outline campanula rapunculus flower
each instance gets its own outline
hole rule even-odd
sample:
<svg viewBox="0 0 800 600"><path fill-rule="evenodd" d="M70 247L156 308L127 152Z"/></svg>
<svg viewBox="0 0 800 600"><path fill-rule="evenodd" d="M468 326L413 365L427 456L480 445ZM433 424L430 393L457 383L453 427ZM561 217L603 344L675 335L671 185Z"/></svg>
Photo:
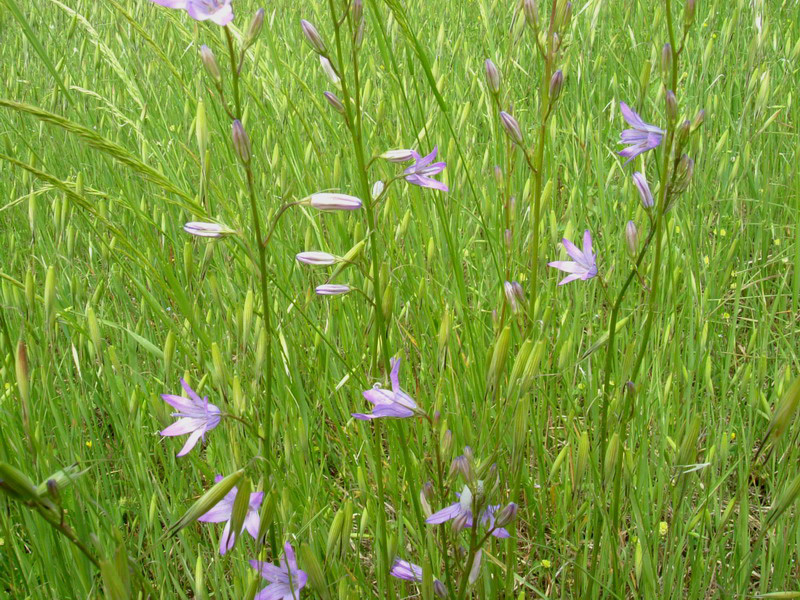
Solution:
<svg viewBox="0 0 800 600"><path fill-rule="evenodd" d="M400 387L399 376L400 359L392 359L392 369L390 375L392 390L382 389L378 383L371 389L363 392L364 398L375 406L370 414L352 413L353 417L360 420L367 420L384 417L401 418L410 417L419 412L416 402L405 392Z"/></svg>
<svg viewBox="0 0 800 600"><path fill-rule="evenodd" d="M315 291L317 295L327 296L328 295L343 295L349 293L351 290L350 286L343 284L323 284L316 287Z"/></svg>
<svg viewBox="0 0 800 600"><path fill-rule="evenodd" d="M637 156L660 145L665 132L659 128L653 125L645 123L639 115L634 111L624 102L620 102L621 111L624 118L631 128L624 130L621 134L620 143L630 145L621 151L620 150L619 155L628 159L625 164Z"/></svg>
<svg viewBox="0 0 800 600"><path fill-rule="evenodd" d="M432 162L436 157L438 151L438 147L434 147L433 151L428 155L422 158L416 151L412 151L412 156L415 160L414 164L405 169L404 174L406 181L417 186L435 189L445 192L449 191L448 186L441 182L430 177L442 172L446 166L446 162Z"/></svg>
<svg viewBox="0 0 800 600"><path fill-rule="evenodd" d="M556 261L548 263L549 266L570 274L558 283L562 285L578 279L587 280L597 275L596 257L592 250L592 238L588 229L584 233L584 247L582 251L577 248L572 242L564 238L562 242L568 254L574 261Z"/></svg>
<svg viewBox="0 0 800 600"><path fill-rule="evenodd" d="M643 173L637 171L631 176L637 188L641 199L642 205L645 209L651 209L654 205L654 199L645 176Z"/></svg>
<svg viewBox="0 0 800 600"><path fill-rule="evenodd" d="M197 519L199 522L214 523L226 522L220 541L220 554L224 555L233 548L236 538L241 532L231 532L231 521L235 499L239 489L235 485L226 496L209 511ZM253 538L257 539L260 523L259 510L263 500L263 492L250 493L248 510L244 521L242 530L246 530ZM222 480L222 475L216 475L215 484Z"/></svg>
<svg viewBox="0 0 800 600"><path fill-rule="evenodd" d="M294 551L288 542L284 545L285 557L281 559L279 566L264 562L253 560L249 561L251 567L258 571L262 578L267 580L271 583L258 593L253 600L299 600L300 590L305 587L308 578L307 573L299 569L297 563Z"/></svg>
<svg viewBox="0 0 800 600"><path fill-rule="evenodd" d="M223 26L228 24L233 20L234 16L233 10L231 4L233 0L150 0L153 2L162 6L169 8L186 10L193 19L200 21L204 21L209 20L218 25Z"/></svg>
<svg viewBox="0 0 800 600"><path fill-rule="evenodd" d="M393 577L406 581L418 583L422 583L423 579L423 571L421 567L402 559L396 558L393 563L390 573ZM434 594L440 598L447 598L448 594L445 586L439 579L434 579Z"/></svg>
<svg viewBox="0 0 800 600"><path fill-rule="evenodd" d="M201 399L195 391L189 386L185 380L181 379L181 384L189 397L166 394L161 395L163 400L179 411L171 414L180 419L159 433L166 437L190 434L185 444L177 456L184 456L194 447L201 437L205 440L205 433L213 429L219 424L221 417L219 408L213 404L209 403L207 396Z"/></svg>
<svg viewBox="0 0 800 600"><path fill-rule="evenodd" d="M329 253L318 251L307 251L296 254L296 260L301 263L314 266L325 265L331 265L337 262L337 257Z"/></svg>
<svg viewBox="0 0 800 600"><path fill-rule="evenodd" d="M464 486L462 493L456 495L459 497L459 501L431 515L425 522L429 524L441 524L451 520L456 520L465 527L473 527L472 506L473 495L468 486ZM495 514L501 505L489 505L482 512L479 520L481 524L488 524L489 529L493 529L492 536L499 538L508 538L509 534L507 530L501 527L495 528Z"/></svg>
<svg viewBox="0 0 800 600"><path fill-rule="evenodd" d="M235 234L236 231L222 224L206 222L187 222L183 228L185 232L198 237L218 238L223 236Z"/></svg>

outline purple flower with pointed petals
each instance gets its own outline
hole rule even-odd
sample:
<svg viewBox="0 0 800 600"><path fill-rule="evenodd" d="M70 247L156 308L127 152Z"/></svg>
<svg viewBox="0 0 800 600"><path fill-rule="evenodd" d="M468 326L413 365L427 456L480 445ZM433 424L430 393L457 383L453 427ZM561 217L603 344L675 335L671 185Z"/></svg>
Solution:
<svg viewBox="0 0 800 600"><path fill-rule="evenodd" d="M161 6L169 8L186 10L191 17L196 20L201 21L209 20L220 26L226 26L233 20L234 16L233 10L231 4L232 0L150 0Z"/></svg>
<svg viewBox="0 0 800 600"><path fill-rule="evenodd" d="M220 541L220 554L224 555L233 548L238 534L230 531L233 508L238 489L235 485L228 494L209 511L197 519L201 522L214 523L226 522ZM263 492L250 493L249 507L243 525L242 530L246 529L253 538L257 539L260 523L259 512L263 499ZM215 484L222 480L222 476L218 474L215 478Z"/></svg>
<svg viewBox="0 0 800 600"><path fill-rule="evenodd" d="M185 444L177 456L181 457L188 453L196 444L201 437L205 440L205 433L213 429L220 423L220 408L208 402L207 396L201 399L189 386L185 380L181 378L181 384L189 397L166 394L161 395L163 400L179 411L171 414L180 419L159 433L163 436L177 436L190 434Z"/></svg>
<svg viewBox="0 0 800 600"><path fill-rule="evenodd" d="M382 389L378 383L372 389L362 392L365 399L374 405L373 412L368 414L358 413L352 413L353 417L360 420L369 420L383 417L404 418L410 417L420 412L415 401L404 391L400 387L398 373L399 375L400 358L391 360L392 368L390 375L392 390Z"/></svg>
<svg viewBox="0 0 800 600"><path fill-rule="evenodd" d="M628 144L628 147L619 152L619 155L628 159L625 164L629 162L638 155L655 148L660 145L665 132L659 128L653 125L645 123L639 115L634 111L624 102L620 102L621 111L624 118L632 128L624 130L621 134L620 143Z"/></svg>
<svg viewBox="0 0 800 600"><path fill-rule="evenodd" d="M556 261L548 263L548 266L558 269L569 274L569 275L559 282L559 286L578 279L587 280L596 276L597 272L596 257L592 250L592 238L589 230L584 231L583 251L579 250L572 242L564 238L562 242L568 254L575 261Z"/></svg>
<svg viewBox="0 0 800 600"><path fill-rule="evenodd" d="M250 566L258 571L262 577L271 583L255 596L253 600L299 600L300 591L307 583L307 573L299 569L294 552L291 546L288 542L284 545L285 557L281 559L279 566L264 562L253 560L249 561Z"/></svg>
<svg viewBox="0 0 800 600"><path fill-rule="evenodd" d="M473 527L472 506L472 502L473 496L468 486L464 486L462 493L456 494L459 499L459 501L431 515L425 522L429 524L441 524L451 520L457 519L467 527ZM501 527L495 528L495 513L500 509L500 505L489 505L482 512L479 520L482 525L487 525L492 532L493 536L499 538L507 538L511 536L506 529Z"/></svg>
<svg viewBox="0 0 800 600"><path fill-rule="evenodd" d="M390 574L395 577L403 580L421 583L423 579L423 571L421 567L407 561L396 558L394 561Z"/></svg>
<svg viewBox="0 0 800 600"><path fill-rule="evenodd" d="M427 188L436 189L447 193L450 189L443 183L430 177L443 171L446 166L446 162L432 162L435 158L438 151L438 147L434 147L433 151L428 155L422 158L416 151L412 151L412 155L416 162L404 171L406 181L412 184Z"/></svg>

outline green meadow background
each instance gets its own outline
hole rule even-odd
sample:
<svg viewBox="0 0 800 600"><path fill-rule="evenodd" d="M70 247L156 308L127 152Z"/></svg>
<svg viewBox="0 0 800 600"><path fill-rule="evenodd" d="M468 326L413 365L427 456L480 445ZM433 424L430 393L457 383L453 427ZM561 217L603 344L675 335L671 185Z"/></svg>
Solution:
<svg viewBox="0 0 800 600"><path fill-rule="evenodd" d="M229 141L230 123L207 85L197 46L208 43L224 65L222 30L142 0L2 0L0 6L0 457L38 481L74 462L87 471L63 495L70 525L100 556L112 556L120 543L162 599L242 599L250 582L254 543L248 536L225 558L217 553L221 525L195 524L171 538L162 534L220 473L231 473L260 451L243 426L227 419L185 458L174 457L183 441L157 435L172 419L159 393L179 393L182 375L225 411L248 417L263 394L266 336L258 307L257 273L245 253L251 226L243 176ZM792 423L755 470L750 465L782 394L800 371L800 193L798 118L800 5L792 0L700 0L679 69L678 102L684 119L705 108L707 119L688 150L696 162L693 183L668 215L663 274L653 335L624 437L620 534L602 537L595 591L609 598L681 598L800 597L799 528L794 505L765 531L767 511L798 474L800 424ZM505 280L529 281L529 170L503 134L483 76L483 60L491 56L503 73L502 106L512 106L528 140L534 139L542 64L514 0L406 0L410 25L430 60L445 106L437 102L415 53L384 2L366 1L363 106L368 151L374 155L393 148L439 149L450 194L396 184L377 214L384 273L390 283L390 353L404 356L400 382L425 410L436 407L458 453L466 445L485 458L496 448L503 497L513 460L524 464L516 545L514 598L580 598L585 585L594 510L606 510L597 437L608 307L599 279L556 287L560 275L541 266L536 323L509 314L501 287ZM303 597L391 597L376 586L375 515L387 512L391 552L419 564L432 530L419 529L412 502L429 476L434 442L423 422L386 422L384 452L385 504L377 500L370 428L349 418L367 407L360 393L384 376L370 365L373 312L360 294L324 299L313 294L326 272L298 266L293 254L314 248L342 255L365 236L363 214L321 214L297 207L283 217L269 246L270 285L277 332L272 348L276 394L271 423L274 461L275 531L279 542L307 543L323 566L327 592L304 590ZM648 123L664 123L659 61L666 33L663 4L655 1L577 0L564 54L565 86L551 124L544 173L549 189L543 209L542 262L563 258L559 241L592 230L601 275L614 293L630 269L622 231L630 218L645 232L647 219L629 174L646 166L651 183L657 180L654 153L625 167L617 153L621 99L636 107ZM252 139L258 197L263 214L274 215L281 205L325 189L357 194L358 178L348 132L321 96L331 85L302 37L298 19L306 17L331 36L326 3L277 0L265 5L268 23L244 65L245 125ZM0 502L0 597L19 599L102 598L102 582L90 563L28 508L4 498ZM623 303L612 384L624 384L645 319L647 293L638 285ZM473 597L504 598L506 543L492 543ZM525 338L540 344L542 355L532 386L519 396L508 376ZM182 223L209 217L244 232L243 242L190 239ZM27 344L31 375L30 436L25 435L14 358L20 338ZM500 319L513 325L508 359L497 386L487 385L487 370ZM199 100L208 112L210 147L204 178L194 128ZM513 422L519 402L528 404L525 451L511 454ZM327 537L336 512L352 505L350 528L332 551ZM583 431L592 439L590 471L576 478L577 450ZM259 2L235 0L236 28L244 29ZM505 246L503 195L514 195L512 244ZM686 439L699 470L686 475L676 456ZM364 276L352 266L335 280L365 288ZM374 163L370 181L393 176L392 164ZM417 588L397 582L395 597L416 597ZM622 435L619 413L611 411L610 429Z"/></svg>

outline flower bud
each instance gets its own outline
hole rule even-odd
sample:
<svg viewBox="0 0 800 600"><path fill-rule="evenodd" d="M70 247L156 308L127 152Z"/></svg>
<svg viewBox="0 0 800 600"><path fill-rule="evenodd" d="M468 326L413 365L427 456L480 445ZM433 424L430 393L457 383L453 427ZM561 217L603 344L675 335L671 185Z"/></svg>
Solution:
<svg viewBox="0 0 800 600"><path fill-rule="evenodd" d="M485 59L485 75L488 87L491 93L495 95L499 93L501 85L501 74L491 59Z"/></svg>
<svg viewBox="0 0 800 600"><path fill-rule="evenodd" d="M563 22L561 26L561 31L566 30L569 26L571 22L573 6L572 2L567 1L564 12Z"/></svg>
<svg viewBox="0 0 800 600"><path fill-rule="evenodd" d="M340 83L340 79L328 58L324 56L320 55L319 58L321 66L324 72L329 79L334 85L338 85Z"/></svg>
<svg viewBox="0 0 800 600"><path fill-rule="evenodd" d="M403 163L414 159L414 151L410 149L398 149L394 150L389 150L380 155L380 157L390 162L397 163Z"/></svg>
<svg viewBox="0 0 800 600"><path fill-rule="evenodd" d="M329 91L325 91L323 94L325 98L328 102L338 113L343 114L345 113L345 109L342 103L336 95Z"/></svg>
<svg viewBox="0 0 800 600"><path fill-rule="evenodd" d="M469 460L463 455L459 455L452 461L450 471L450 476L454 476L461 473L468 481L471 479L472 471Z"/></svg>
<svg viewBox="0 0 800 600"><path fill-rule="evenodd" d="M301 263L314 266L323 265L330 265L337 262L337 257L329 253L318 251L307 251L296 254L296 260Z"/></svg>
<svg viewBox="0 0 800 600"><path fill-rule="evenodd" d="M634 182L639 192L642 204L645 209L649 209L653 207L654 203L653 197L646 179L643 173L636 171L632 177Z"/></svg>
<svg viewBox="0 0 800 600"><path fill-rule="evenodd" d="M525 16L526 21L528 25L537 30L539 25L538 16L538 10L536 0L524 0L523 4L523 8Z"/></svg>
<svg viewBox="0 0 800 600"><path fill-rule="evenodd" d="M251 158L251 142L240 120L236 119L232 125L232 139L234 148L239 159L245 164L249 163Z"/></svg>
<svg viewBox="0 0 800 600"><path fill-rule="evenodd" d="M348 285L340 284L324 284L316 287L315 291L317 295L343 295L348 293L352 290Z"/></svg>
<svg viewBox="0 0 800 600"><path fill-rule="evenodd" d="M670 123L676 121L678 109L676 97L672 90L667 90L666 94L665 99L667 118Z"/></svg>
<svg viewBox="0 0 800 600"><path fill-rule="evenodd" d="M326 47L319 33L313 24L306 20L303 19L300 21L302 30L306 40L312 49L319 54L326 55Z"/></svg>
<svg viewBox="0 0 800 600"><path fill-rule="evenodd" d="M636 256L638 249L638 231L633 220L629 220L625 229L625 239L629 253L632 257Z"/></svg>
<svg viewBox="0 0 800 600"><path fill-rule="evenodd" d="M205 222L187 222L183 228L185 232L198 237L218 238L221 237L234 234L234 230L222 224Z"/></svg>
<svg viewBox="0 0 800 600"><path fill-rule="evenodd" d="M678 127L676 134L676 139L678 151L683 148L687 141L691 130L691 124L689 120L684 120Z"/></svg>
<svg viewBox="0 0 800 600"><path fill-rule="evenodd" d="M687 28L693 24L695 16L696 8L696 0L686 0L684 8L684 24Z"/></svg>
<svg viewBox="0 0 800 600"><path fill-rule="evenodd" d="M691 125L691 132L693 132L699 128L703 123L705 119L705 111L701 108L696 115Z"/></svg>
<svg viewBox="0 0 800 600"><path fill-rule="evenodd" d="M514 143L521 145L523 144L523 137L519 123L512 115L504 111L500 111L500 116L501 122L506 132Z"/></svg>
<svg viewBox="0 0 800 600"><path fill-rule="evenodd" d="M512 313L517 314L519 308L516 296L511 282L506 281L504 284L504 291L506 299L511 309Z"/></svg>
<svg viewBox="0 0 800 600"><path fill-rule="evenodd" d="M507 248L510 249L512 244L513 238L513 233L511 229L505 229L504 234L504 240Z"/></svg>
<svg viewBox="0 0 800 600"><path fill-rule="evenodd" d="M382 180L377 180L373 185L371 191L371 196L373 200L377 200L382 194L385 188L385 185Z"/></svg>
<svg viewBox="0 0 800 600"><path fill-rule="evenodd" d="M433 584L433 590L435 595L439 598L445 600L448 598L448 593L446 587L440 580L436 579Z"/></svg>
<svg viewBox="0 0 800 600"><path fill-rule="evenodd" d="M449 455L452 449L452 443L453 443L451 430L447 429L442 435L440 442L440 451L445 460Z"/></svg>
<svg viewBox="0 0 800 600"><path fill-rule="evenodd" d="M518 511L518 506L512 502L507 505L496 515L495 526L498 527L504 527L516 518Z"/></svg>
<svg viewBox="0 0 800 600"><path fill-rule="evenodd" d="M248 47L255 43L263 28L265 13L264 9L260 8L255 13L249 25L245 39L244 46Z"/></svg>
<svg viewBox="0 0 800 600"><path fill-rule="evenodd" d="M454 518L452 523L452 527L454 534L459 532L468 526L469 514L464 512L461 512Z"/></svg>
<svg viewBox="0 0 800 600"><path fill-rule="evenodd" d="M661 65L662 76L664 83L671 81L673 59L672 46L666 42L662 48Z"/></svg>
<svg viewBox="0 0 800 600"><path fill-rule="evenodd" d="M562 90L564 77L561 69L558 69L552 76L550 80L549 92L550 100L551 104L556 102Z"/></svg>
<svg viewBox="0 0 800 600"><path fill-rule="evenodd" d="M681 158L678 164L675 176L675 183L673 191L679 193L686 190L690 182L693 175L694 165L694 160L684 153Z"/></svg>
<svg viewBox="0 0 800 600"><path fill-rule="evenodd" d="M208 74L217 85L221 84L222 79L220 70L212 50L206 45L202 45L200 49L201 56L201 60Z"/></svg>
<svg viewBox="0 0 800 600"><path fill-rule="evenodd" d="M352 7L352 17L354 22L360 24L363 18L363 0L354 0Z"/></svg>
<svg viewBox="0 0 800 600"><path fill-rule="evenodd" d="M362 205L361 200L356 197L344 194L336 193L317 193L310 196L311 197L302 203L307 204L319 210L325 211L342 210L353 210L360 209Z"/></svg>

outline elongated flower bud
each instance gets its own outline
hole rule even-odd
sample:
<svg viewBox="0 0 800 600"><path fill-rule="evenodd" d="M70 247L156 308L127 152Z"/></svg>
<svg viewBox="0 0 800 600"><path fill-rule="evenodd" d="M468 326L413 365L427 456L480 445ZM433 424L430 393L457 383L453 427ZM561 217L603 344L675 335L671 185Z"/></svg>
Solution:
<svg viewBox="0 0 800 600"><path fill-rule="evenodd" d="M672 90L667 90L665 98L666 111L668 120L671 123L675 121L677 117L678 108L676 96Z"/></svg>
<svg viewBox="0 0 800 600"><path fill-rule="evenodd" d="M524 12L526 21L528 25L535 29L538 29L538 10L536 0L524 0L523 7Z"/></svg>
<svg viewBox="0 0 800 600"><path fill-rule="evenodd" d="M512 522L516 518L518 510L518 506L512 502L507 505L497 514L495 523L496 527L503 527Z"/></svg>
<svg viewBox="0 0 800 600"><path fill-rule="evenodd" d="M639 192L642 204L645 209L649 209L653 207L654 203L653 197L646 179L643 173L636 171L632 177L634 182Z"/></svg>
<svg viewBox="0 0 800 600"><path fill-rule="evenodd" d="M512 313L516 314L519 308L516 296L514 292L513 286L510 282L506 281L504 284L504 291L505 295L510 307L511 307Z"/></svg>
<svg viewBox="0 0 800 600"><path fill-rule="evenodd" d="M234 234L236 231L222 224L203 222L187 222L183 228L185 232L195 236L201 237L216 238Z"/></svg>
<svg viewBox="0 0 800 600"><path fill-rule="evenodd" d="M687 28L693 24L695 16L696 8L696 0L686 0L684 8L684 24Z"/></svg>
<svg viewBox="0 0 800 600"><path fill-rule="evenodd" d="M328 102L338 113L343 114L345 113L345 109L342 103L336 95L329 91L325 91L323 94L325 98Z"/></svg>
<svg viewBox="0 0 800 600"><path fill-rule="evenodd" d="M363 0L354 0L352 7L352 17L354 22L358 24L362 21L363 17Z"/></svg>
<svg viewBox="0 0 800 600"><path fill-rule="evenodd" d="M202 45L200 49L201 56L201 60L208 74L217 85L221 84L222 79L220 70L212 50L206 45Z"/></svg>
<svg viewBox="0 0 800 600"><path fill-rule="evenodd" d="M472 476L472 470L468 458L463 455L459 455L452 461L450 471L451 476L459 474L462 474L468 482Z"/></svg>
<svg viewBox="0 0 800 600"><path fill-rule="evenodd" d="M380 155L380 157L390 162L399 163L407 162L414 159L414 151L410 149L399 149L395 150L389 150Z"/></svg>
<svg viewBox="0 0 800 600"><path fill-rule="evenodd" d="M521 145L523 144L523 135L518 121L511 115L505 111L501 111L500 116L501 122L506 132L514 143Z"/></svg>
<svg viewBox="0 0 800 600"><path fill-rule="evenodd" d="M303 33L308 43L314 51L320 54L326 54L326 47L319 33L313 24L304 19L300 21Z"/></svg>
<svg viewBox="0 0 800 600"><path fill-rule="evenodd" d="M324 211L347 210L356 210L361 208L362 204L361 200L356 197L344 194L334 193L318 193L310 196L306 203L316 209Z"/></svg>
<svg viewBox="0 0 800 600"><path fill-rule="evenodd" d="M636 256L638 249L638 231L633 220L629 220L625 229L625 237L629 254L633 257Z"/></svg>
<svg viewBox="0 0 800 600"><path fill-rule="evenodd" d="M385 188L385 185L382 180L377 180L373 185L371 191L371 196L373 200L376 200L382 195Z"/></svg>
<svg viewBox="0 0 800 600"><path fill-rule="evenodd" d="M337 262L336 256L325 252L317 251L307 251L296 254L296 260L301 263L315 266L319 265L330 265Z"/></svg>
<svg viewBox="0 0 800 600"><path fill-rule="evenodd" d="M692 122L691 127L691 132L693 132L699 128L704 123L706 112L702 109L700 109Z"/></svg>
<svg viewBox="0 0 800 600"><path fill-rule="evenodd" d="M232 139L234 148L239 159L245 164L249 163L251 158L251 143L249 137L244 128L240 120L236 119L232 124Z"/></svg>
<svg viewBox="0 0 800 600"><path fill-rule="evenodd" d="M440 443L440 451L444 460L449 456L452 449L453 440L452 439L452 432L448 428L442 435Z"/></svg>
<svg viewBox="0 0 800 600"><path fill-rule="evenodd" d="M662 78L665 84L671 81L673 59L672 46L666 42L662 48L661 61L661 66Z"/></svg>
<svg viewBox="0 0 800 600"><path fill-rule="evenodd" d="M688 140L691 129L691 122L688 120L684 120L678 127L676 133L676 144L679 152L684 147Z"/></svg>
<svg viewBox="0 0 800 600"><path fill-rule="evenodd" d="M491 59L485 59L485 75L488 87L492 94L498 94L501 86L501 74Z"/></svg>
<svg viewBox="0 0 800 600"><path fill-rule="evenodd" d="M316 294L321 295L343 295L348 293L352 290L348 285L340 284L324 284L316 287Z"/></svg>
<svg viewBox="0 0 800 600"><path fill-rule="evenodd" d="M694 165L694 160L689 157L685 154L683 154L680 160L676 171L675 180L673 191L677 193L681 193L687 189L693 175Z"/></svg>
<svg viewBox="0 0 800 600"><path fill-rule="evenodd" d="M562 70L560 68L552 75L549 88L550 102L555 103L561 93L563 87L563 83L564 79Z"/></svg>
<svg viewBox="0 0 800 600"><path fill-rule="evenodd" d="M444 600L449 597L446 587L444 583L437 579L433 583L433 590L435 595L439 598Z"/></svg>
<svg viewBox="0 0 800 600"><path fill-rule="evenodd" d="M319 58L321 66L324 72L329 79L334 85L338 85L340 83L340 79L328 58L324 56L320 55Z"/></svg>
<svg viewBox="0 0 800 600"><path fill-rule="evenodd" d="M248 47L255 43L263 28L265 13L264 9L260 8L255 13L248 27L245 39L244 46Z"/></svg>

